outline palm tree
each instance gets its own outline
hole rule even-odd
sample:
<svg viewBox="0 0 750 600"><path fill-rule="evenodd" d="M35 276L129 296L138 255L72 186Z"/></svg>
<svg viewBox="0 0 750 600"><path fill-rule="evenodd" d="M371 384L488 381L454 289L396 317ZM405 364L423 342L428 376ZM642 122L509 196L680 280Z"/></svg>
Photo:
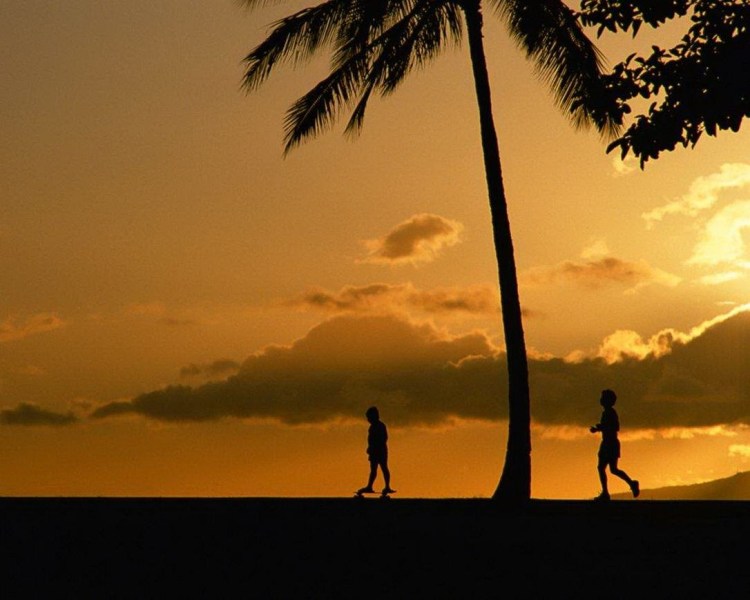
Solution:
<svg viewBox="0 0 750 600"><path fill-rule="evenodd" d="M341 109L352 108L346 132L355 133L361 128L367 103L373 92L384 95L392 92L414 68L430 61L447 45L459 42L466 28L479 113L482 145L498 271L509 385L509 433L504 467L493 499L512 502L527 501L531 495L531 453L529 376L515 261L496 132L492 112L490 87L483 43L483 22L481 0L327 0L316 6L304 9L277 22L268 37L246 56L245 89L253 92L277 65L285 61L299 62L327 45L332 49L331 73L291 106L285 120L285 154L301 142L331 125ZM549 83L559 104L578 128L593 124L602 134L612 135L620 125L610 115L610 102L601 83L601 55L579 27L574 12L560 0L486 0L506 23L511 36L534 63L541 77ZM251 9L264 0L242 0Z"/></svg>

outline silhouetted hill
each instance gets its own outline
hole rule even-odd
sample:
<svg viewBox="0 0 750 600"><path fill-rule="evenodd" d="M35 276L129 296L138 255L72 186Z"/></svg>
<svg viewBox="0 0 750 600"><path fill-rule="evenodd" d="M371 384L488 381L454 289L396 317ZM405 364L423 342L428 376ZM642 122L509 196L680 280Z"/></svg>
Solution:
<svg viewBox="0 0 750 600"><path fill-rule="evenodd" d="M673 486L651 489L642 489L639 500L730 500L745 501L750 500L750 472L741 472L729 477L697 484L680 486ZM617 499L631 499L631 494L627 493L615 494L611 497Z"/></svg>

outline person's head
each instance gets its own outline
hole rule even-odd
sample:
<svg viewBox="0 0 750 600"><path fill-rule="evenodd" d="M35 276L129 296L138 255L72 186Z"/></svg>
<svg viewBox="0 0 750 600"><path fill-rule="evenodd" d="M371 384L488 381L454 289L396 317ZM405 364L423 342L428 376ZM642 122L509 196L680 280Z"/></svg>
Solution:
<svg viewBox="0 0 750 600"><path fill-rule="evenodd" d="M610 389L606 389L601 392L600 404L604 407L612 407L616 402L616 395L614 391Z"/></svg>
<svg viewBox="0 0 750 600"><path fill-rule="evenodd" d="M368 421L372 423L379 420L379 412L377 407L373 406L368 408L365 414Z"/></svg>

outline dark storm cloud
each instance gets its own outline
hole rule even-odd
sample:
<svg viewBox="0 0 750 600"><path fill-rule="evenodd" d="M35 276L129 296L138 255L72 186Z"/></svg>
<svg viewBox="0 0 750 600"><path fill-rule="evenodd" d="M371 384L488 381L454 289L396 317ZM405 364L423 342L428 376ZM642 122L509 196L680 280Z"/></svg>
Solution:
<svg viewBox="0 0 750 600"><path fill-rule="evenodd" d="M27 426L61 426L70 425L78 422L78 418L71 412L61 413L41 408L35 404L29 403L20 403L14 408L0 410L0 422L4 425Z"/></svg>
<svg viewBox="0 0 750 600"><path fill-rule="evenodd" d="M482 332L452 337L428 325L414 323L392 316L340 316L320 324L290 346L272 346L249 358L234 377L196 387L174 386L144 394L129 401L105 404L91 415L98 418L130 413L161 421L209 421L227 417L275 419L288 424L319 423L345 418L362 418L363 410L376 403L394 425L447 423L456 417L495 421L507 417L507 383L505 358ZM533 419L541 425L587 426L599 417L598 396L603 388L613 388L619 396L618 407L631 428L695 427L750 422L750 313L742 312L711 326L696 337L673 342L669 352L640 359L627 357L610 364L601 357L570 362L559 359L530 359Z"/></svg>

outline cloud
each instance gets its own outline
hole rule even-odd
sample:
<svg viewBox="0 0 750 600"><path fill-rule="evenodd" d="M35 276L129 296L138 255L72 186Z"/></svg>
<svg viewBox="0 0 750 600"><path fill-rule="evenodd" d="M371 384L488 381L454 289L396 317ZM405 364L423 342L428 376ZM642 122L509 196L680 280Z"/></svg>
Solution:
<svg viewBox="0 0 750 600"><path fill-rule="evenodd" d="M331 313L356 312L389 311L406 309L415 310L430 314L473 314L477 315L494 314L499 313L499 296L496 289L488 285L479 285L462 288L437 288L430 290L419 290L409 283L399 284L376 283L364 286L345 286L337 291L330 291L318 288L312 289L286 303L297 308L319 310Z"/></svg>
<svg viewBox="0 0 750 600"><path fill-rule="evenodd" d="M750 229L750 201L745 200L733 203L723 208L710 218L703 229L700 239L687 263L695 265L715 266L722 264L728 264L750 270L750 263L747 259L745 242L742 235Z"/></svg>
<svg viewBox="0 0 750 600"><path fill-rule="evenodd" d="M23 364L25 365L12 366L7 368L6 371L14 374L21 375L29 377L37 377L42 376L46 374L46 372L43 368L33 364Z"/></svg>
<svg viewBox="0 0 750 600"><path fill-rule="evenodd" d="M192 319L184 319L172 317L165 317L160 319L159 318L159 322L167 326L172 327L181 327L198 325L199 323Z"/></svg>
<svg viewBox="0 0 750 600"><path fill-rule="evenodd" d="M606 242L604 239L594 239L581 251L581 258L588 260L592 260L601 259L610 255L610 251Z"/></svg>
<svg viewBox="0 0 750 600"><path fill-rule="evenodd" d="M619 362L629 358L635 358L641 360L647 357L660 357L670 352L675 341L677 333L668 328L644 340L637 332L630 330L618 330L605 337L598 350L596 356L603 359L609 364Z"/></svg>
<svg viewBox="0 0 750 600"><path fill-rule="evenodd" d="M614 168L613 176L618 177L627 175L633 172L637 169L638 161L633 155L627 155L624 160L618 155L613 158L612 162L613 170Z"/></svg>
<svg viewBox="0 0 750 600"><path fill-rule="evenodd" d="M9 318L0 324L0 342L6 342L20 340L30 336L55 330L63 327L67 324L62 319L55 314L51 313L40 313L29 317L25 321L21 322L14 318Z"/></svg>
<svg viewBox="0 0 750 600"><path fill-rule="evenodd" d="M520 282L525 285L547 285L568 282L590 289L597 289L610 285L623 284L629 286L640 287L649 283L656 283L674 288L681 281L679 277L653 267L644 261L629 261L609 256L580 262L566 261L553 266L535 267L527 270L520 275Z"/></svg>
<svg viewBox="0 0 750 600"><path fill-rule="evenodd" d="M718 201L720 192L730 189L740 188L750 184L750 164L738 163L730 163L721 165L719 172L706 176L699 177L693 181L686 195L677 200L642 214L648 227L652 227L654 223L662 220L666 215L683 215L694 217L700 213L714 206Z"/></svg>
<svg viewBox="0 0 750 600"><path fill-rule="evenodd" d="M368 405L377 404L388 413L393 424L432 423L444 422L458 415L497 419L502 416L502 407L493 396L493 386L488 386L485 373L477 373L473 361L477 356L490 359L490 378L498 381L502 376L501 360L496 357L498 350L484 333L474 332L454 337L428 324L415 323L392 315L346 316L332 317L289 346L271 346L247 359L237 374L221 382L211 382L198 387L174 386L141 395L129 401L112 402L99 407L91 416L98 418L134 413L162 421L205 421L226 417L275 419L287 423L318 423L350 418L361 419Z"/></svg>
<svg viewBox="0 0 750 600"><path fill-rule="evenodd" d="M161 302L154 301L156 302L144 303L136 303L128 305L125 309L125 313L130 315L151 316L162 317L166 312L166 306Z"/></svg>
<svg viewBox="0 0 750 600"><path fill-rule="evenodd" d="M750 458L750 446L738 444L734 444L729 447L729 454L731 457L735 457Z"/></svg>
<svg viewBox="0 0 750 600"><path fill-rule="evenodd" d="M223 377L236 373L240 367L240 363L230 359L220 359L207 364L200 364L192 363L180 369L180 378L200 378L211 379Z"/></svg>
<svg viewBox="0 0 750 600"><path fill-rule="evenodd" d="M729 271L727 272L717 273L704 276L698 279L698 283L711 286L714 285L718 285L740 279L743 275L742 273L735 271Z"/></svg>
<svg viewBox="0 0 750 600"><path fill-rule="evenodd" d="M369 255L360 261L364 263L397 265L409 263L414 264L433 261L444 248L452 246L459 242L459 236L463 228L461 223L443 218L437 215L423 213L415 215L395 227L382 238L364 241L369 251Z"/></svg>
<svg viewBox="0 0 750 600"><path fill-rule="evenodd" d="M606 337L594 355L610 364L630 358L636 358L640 360L648 358L658 358L670 353L676 344L685 345L700 337L709 329L732 318L750 311L750 304L746 304L735 307L728 312L706 321L692 328L687 332L683 332L670 328L664 329L646 339L642 338L637 332L630 330L618 330ZM587 358L584 353L579 352L567 358L574 362Z"/></svg>
<svg viewBox="0 0 750 600"><path fill-rule="evenodd" d="M289 346L271 346L247 359L236 376L196 387L172 386L128 400L101 405L92 415L95 419L128 414L169 422L206 421L230 417L271 419L290 424L335 422L344 419L362 419L364 410L373 403L379 406L386 421L395 425L444 424L457 419L499 420L507 418L507 380L505 356L484 333L475 332L453 337L433 326L386 315L373 316L341 315L324 322ZM678 431L687 427L711 432L717 427L750 423L750 304L700 324L684 334L670 330L640 341L649 351L626 352L624 345L614 361L600 356L582 357L576 362L559 358L529 357L533 418L537 427L584 429L599 418L598 396L601 389L613 388L619 396L618 407L626 429ZM626 336L619 338L621 344L640 345Z"/></svg>
<svg viewBox="0 0 750 600"><path fill-rule="evenodd" d="M747 251L746 235L750 229L750 199L733 199L719 208L720 195L728 190L750 187L750 164L740 163L728 163L721 166L719 171L710 175L696 178L690 186L688 193L682 198L642 214L649 228L669 214L692 217L694 229L698 232L698 239L689 258L685 261L685 265L712 268L720 267L725 272L698 277L697 282L705 285L715 285L739 278L744 274L740 271L750 271L750 258Z"/></svg>
<svg viewBox="0 0 750 600"><path fill-rule="evenodd" d="M201 324L198 320L183 315L179 316L172 314L165 304L161 302L156 301L148 303L137 303L129 305L124 310L125 314L138 316L155 318L158 323L170 327L180 327L193 326ZM182 310L181 313L186 313L186 310Z"/></svg>
<svg viewBox="0 0 750 600"><path fill-rule="evenodd" d="M644 354L642 358L622 356L618 362L609 363L601 358L593 358L577 363L556 360L533 364L532 389L536 391L531 413L542 424L583 424L586 415L591 416L598 389L614 388L619 396L618 408L628 428L702 428L750 423L750 375L746 366L750 363L750 313L746 306L744 311L734 311L700 325L686 334L674 336L662 350Z"/></svg>
<svg viewBox="0 0 750 600"><path fill-rule="evenodd" d="M41 408L35 404L29 403L20 403L14 408L0 410L0 423L4 425L15 426L61 426L70 425L78 422L78 418L71 412L61 413Z"/></svg>

